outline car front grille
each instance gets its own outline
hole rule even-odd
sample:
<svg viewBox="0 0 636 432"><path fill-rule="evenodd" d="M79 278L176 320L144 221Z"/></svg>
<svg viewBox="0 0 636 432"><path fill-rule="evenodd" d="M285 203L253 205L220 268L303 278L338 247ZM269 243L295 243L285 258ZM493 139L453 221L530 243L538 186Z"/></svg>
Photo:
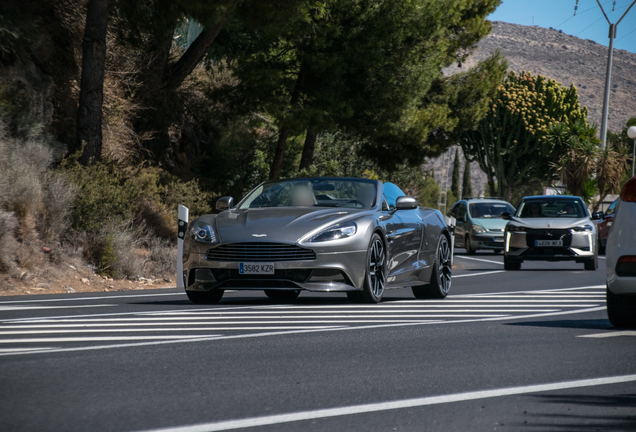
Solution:
<svg viewBox="0 0 636 432"><path fill-rule="evenodd" d="M294 245L277 243L259 242L251 242L249 243L243 243L223 244L215 248L209 249L206 254L206 260L218 261L253 262L272 262L289 261L312 260L316 258L314 251Z"/></svg>
<svg viewBox="0 0 636 432"><path fill-rule="evenodd" d="M527 246L531 248L535 248L535 240L563 240L563 247L570 247L571 243L571 238L572 236L570 231L565 229L532 229L527 231L526 238Z"/></svg>

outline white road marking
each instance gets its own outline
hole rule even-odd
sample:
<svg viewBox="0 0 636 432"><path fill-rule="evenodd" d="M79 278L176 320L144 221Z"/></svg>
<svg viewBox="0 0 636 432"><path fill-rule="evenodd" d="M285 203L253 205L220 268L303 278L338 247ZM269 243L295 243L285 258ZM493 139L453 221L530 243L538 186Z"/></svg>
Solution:
<svg viewBox="0 0 636 432"><path fill-rule="evenodd" d="M614 332L609 332L594 334L577 336L577 337L592 338L607 338L611 337L628 336L636 336L636 331L616 331Z"/></svg>
<svg viewBox="0 0 636 432"><path fill-rule="evenodd" d="M506 272L506 270L497 270L499 271L494 271L475 273L469 274L453 275L452 277L453 279L467 277L477 276L493 274Z"/></svg>
<svg viewBox="0 0 636 432"><path fill-rule="evenodd" d="M453 257L458 258L460 258L470 260L484 262L497 264L501 265L505 264L503 262L490 260L478 258L469 257L460 255L456 255Z"/></svg>
<svg viewBox="0 0 636 432"><path fill-rule="evenodd" d="M606 259L606 257L602 256L598 256L599 259Z"/></svg>
<svg viewBox="0 0 636 432"><path fill-rule="evenodd" d="M407 399L395 401L354 405L342 407L312 410L292 413L270 415L250 418L206 423L194 425L156 429L146 432L209 432L222 431L310 420L368 413L425 406L501 397L562 390L632 382L636 382L636 375L623 375L619 376L597 378L504 388Z"/></svg>
<svg viewBox="0 0 636 432"><path fill-rule="evenodd" d="M115 307L118 305L106 304L100 304L96 305L79 305L57 306L0 306L0 312L22 311L27 310L34 310L57 309L82 308L101 307Z"/></svg>
<svg viewBox="0 0 636 432"><path fill-rule="evenodd" d="M10 339L0 340L0 343L39 343L62 342L92 342L97 341L101 342L114 341L139 340L182 340L199 339L202 337L212 338L218 335L209 335L185 336L178 335L180 336L124 336L102 337L71 337L49 338ZM48 352L59 352L62 350L48 350Z"/></svg>
<svg viewBox="0 0 636 432"><path fill-rule="evenodd" d="M0 348L0 354L5 353L27 353L31 351L35 351L50 350L55 348L53 347L39 347L35 348Z"/></svg>
<svg viewBox="0 0 636 432"><path fill-rule="evenodd" d="M256 327L252 326L240 327L220 327L197 328L162 328L158 329L154 328L148 328L140 329L136 328L118 329L77 329L69 330L65 329L43 330L22 330L0 331L0 335L21 335L34 334L38 335L68 333L68 334L87 333L119 333L150 332L171 332L178 331L182 332L189 331L216 331L239 330L292 330L309 328L312 329L326 329L335 327L333 326L278 326ZM0 340L0 343L10 343L14 339L7 339L5 340ZM254 324L253 323L236 323L240 325L247 324ZM226 323L218 323L221 325L230 325ZM184 337L192 337L190 336L181 336Z"/></svg>
<svg viewBox="0 0 636 432"><path fill-rule="evenodd" d="M101 296L89 297L61 298L49 299L27 300L0 301L0 304L30 303L50 302L73 301L98 300L120 298L150 297L163 296L186 296L185 292L181 293L168 293L146 294L123 295Z"/></svg>
<svg viewBox="0 0 636 432"><path fill-rule="evenodd" d="M0 354L0 356L28 354L70 352L125 348L179 343L200 342L221 340L283 336L321 332L359 330L428 325L439 324L448 324L523 319L584 313L594 312L605 310L605 306L593 308L576 310L525 315L508 315L501 317L470 319L446 321L441 320L425 321L413 323L378 324L363 326L350 326L321 329L309 329L285 331L266 332L207 337L194 337L190 339L182 339L170 341L162 341L146 342L127 344L116 344L67 348L62 348L43 351L34 351L27 353L8 353Z"/></svg>

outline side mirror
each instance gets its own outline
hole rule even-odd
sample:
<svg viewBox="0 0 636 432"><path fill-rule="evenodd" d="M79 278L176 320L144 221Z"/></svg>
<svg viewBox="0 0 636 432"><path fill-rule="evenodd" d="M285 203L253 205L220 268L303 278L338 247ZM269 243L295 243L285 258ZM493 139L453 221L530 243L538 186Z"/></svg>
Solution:
<svg viewBox="0 0 636 432"><path fill-rule="evenodd" d="M217 200L216 205L216 209L220 211L228 210L229 209L233 207L234 203L233 197L225 196L227 197L222 197Z"/></svg>
<svg viewBox="0 0 636 432"><path fill-rule="evenodd" d="M512 218L511 214L508 212L504 212L501 214L501 218L505 220L511 220Z"/></svg>
<svg viewBox="0 0 636 432"><path fill-rule="evenodd" d="M591 219L594 220L602 220L603 218L603 212L593 212L592 215Z"/></svg>
<svg viewBox="0 0 636 432"><path fill-rule="evenodd" d="M396 205L395 210L410 210L418 208L418 204L416 199L412 197L405 196L401 196L396 199Z"/></svg>

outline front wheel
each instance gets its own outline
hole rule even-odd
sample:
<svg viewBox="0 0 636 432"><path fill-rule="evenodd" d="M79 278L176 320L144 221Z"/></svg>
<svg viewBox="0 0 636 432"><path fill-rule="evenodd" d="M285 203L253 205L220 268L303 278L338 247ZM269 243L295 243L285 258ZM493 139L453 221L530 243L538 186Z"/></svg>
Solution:
<svg viewBox="0 0 636 432"><path fill-rule="evenodd" d="M428 285L412 286L412 291L415 297L419 299L442 299L446 297L450 289L452 281L451 249L448 240L443 234L439 242L436 255L430 282Z"/></svg>
<svg viewBox="0 0 636 432"><path fill-rule="evenodd" d="M375 232L371 239L367 255L367 267L363 292L357 292L360 301L367 303L378 303L381 301L386 281L386 251L384 243L381 237ZM352 293L354 299L356 295Z"/></svg>
<svg viewBox="0 0 636 432"><path fill-rule="evenodd" d="M613 326L618 328L629 327L636 327L636 295L621 295L612 293L607 287L606 289L606 302L608 318L610 322Z"/></svg>
<svg viewBox="0 0 636 432"><path fill-rule="evenodd" d="M267 289L269 290L264 290L265 295L271 299L274 300L286 301L290 301L295 299L300 295L300 290L271 290Z"/></svg>
<svg viewBox="0 0 636 432"><path fill-rule="evenodd" d="M598 259L595 255L594 259L584 262L584 269L593 271L597 269L598 265Z"/></svg>
<svg viewBox="0 0 636 432"><path fill-rule="evenodd" d="M476 253L476 250L472 247L472 243L469 235L467 235L465 241L465 248L468 255L472 255Z"/></svg>
<svg viewBox="0 0 636 432"><path fill-rule="evenodd" d="M509 260L505 255L504 258L504 269L509 271L520 270L521 268L521 263L522 262Z"/></svg>
<svg viewBox="0 0 636 432"><path fill-rule="evenodd" d="M206 291L193 291L185 290L189 300L193 303L198 304L215 304L219 302L224 294L224 290L216 289Z"/></svg>

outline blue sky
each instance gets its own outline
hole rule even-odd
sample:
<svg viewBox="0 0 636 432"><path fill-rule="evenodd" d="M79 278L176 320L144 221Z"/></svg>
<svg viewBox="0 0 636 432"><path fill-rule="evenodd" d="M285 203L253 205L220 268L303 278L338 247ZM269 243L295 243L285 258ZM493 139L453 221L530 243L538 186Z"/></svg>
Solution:
<svg viewBox="0 0 636 432"><path fill-rule="evenodd" d="M609 26L598 5L596 0L579 0L577 13L574 17L574 8L577 0L504 0L498 9L487 18L492 21L501 21L525 25L535 25L547 28L551 27L561 29L564 33L584 39L591 39L604 46L609 46ZM634 5L618 26L614 47L636 53L636 5ZM634 0L599 0L612 23L616 23L625 12Z"/></svg>

